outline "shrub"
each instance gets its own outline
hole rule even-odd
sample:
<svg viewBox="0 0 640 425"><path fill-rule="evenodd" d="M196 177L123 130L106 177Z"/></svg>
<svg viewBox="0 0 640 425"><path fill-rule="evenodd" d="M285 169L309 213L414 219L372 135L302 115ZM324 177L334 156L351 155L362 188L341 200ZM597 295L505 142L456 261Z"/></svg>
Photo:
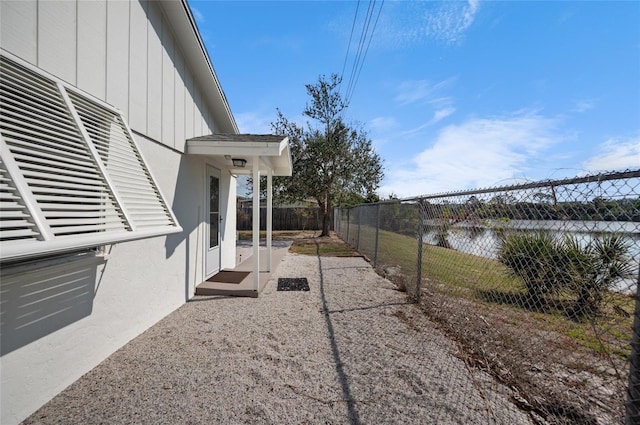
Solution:
<svg viewBox="0 0 640 425"><path fill-rule="evenodd" d="M537 233L510 233L503 236L501 246L498 252L498 260L510 269L512 274L522 279L533 307L541 307L545 301L545 295L568 290L576 296L572 314L576 317L593 317L600 313L601 305L605 295L620 279L632 278L633 267L626 239L620 235L609 235L583 243L576 237L568 235L560 242L547 232Z"/></svg>
<svg viewBox="0 0 640 425"><path fill-rule="evenodd" d="M512 274L522 279L531 303L536 307L542 306L544 302L544 295L553 292L558 292L566 286L568 280L564 269L566 261L566 256L562 247L552 235L546 232L538 232L536 233L508 233L503 236L498 254L498 260L510 269Z"/></svg>
<svg viewBox="0 0 640 425"><path fill-rule="evenodd" d="M565 238L565 250L569 255L570 261L568 267L572 282L572 288L576 293L577 297L572 315L593 317L600 313L601 305L605 295L618 281L633 277L633 264L629 253L629 249L626 239L620 235L611 235L595 239L581 247L576 238L569 237Z"/></svg>

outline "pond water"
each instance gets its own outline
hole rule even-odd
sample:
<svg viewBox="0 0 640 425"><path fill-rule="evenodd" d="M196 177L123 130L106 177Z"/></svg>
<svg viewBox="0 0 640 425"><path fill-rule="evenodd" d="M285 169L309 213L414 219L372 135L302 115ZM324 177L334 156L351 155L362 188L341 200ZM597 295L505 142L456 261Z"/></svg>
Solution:
<svg viewBox="0 0 640 425"><path fill-rule="evenodd" d="M581 242L585 244L604 234L619 233L626 237L630 255L635 265L634 278L619 282L616 289L625 292L633 293L636 289L640 264L640 223L627 222L567 221L510 220L506 222L498 221L487 221L481 225L469 222L459 222L449 226L446 239L451 248L461 252L492 259L496 259L500 244L500 233L507 231L548 231L560 238L568 234L574 236ZM426 244L438 245L438 227L440 223L431 220L426 223L428 230L423 239Z"/></svg>

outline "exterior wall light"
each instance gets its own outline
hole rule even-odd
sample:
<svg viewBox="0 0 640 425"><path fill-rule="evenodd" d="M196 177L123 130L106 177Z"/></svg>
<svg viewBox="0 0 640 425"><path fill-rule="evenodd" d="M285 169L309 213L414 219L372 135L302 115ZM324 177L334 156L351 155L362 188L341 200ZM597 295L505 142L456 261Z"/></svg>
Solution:
<svg viewBox="0 0 640 425"><path fill-rule="evenodd" d="M232 158L232 162L234 167L239 168L244 168L247 162L245 159L239 158Z"/></svg>

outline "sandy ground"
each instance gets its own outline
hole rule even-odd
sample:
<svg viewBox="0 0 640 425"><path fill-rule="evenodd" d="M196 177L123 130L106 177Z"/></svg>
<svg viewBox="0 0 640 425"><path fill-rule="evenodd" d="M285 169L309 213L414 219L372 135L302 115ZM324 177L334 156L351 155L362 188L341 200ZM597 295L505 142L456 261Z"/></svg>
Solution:
<svg viewBox="0 0 640 425"><path fill-rule="evenodd" d="M114 424L136 423L153 424L452 424L533 424L528 415L514 406L511 392L480 371L470 369L456 356L457 346L439 331L388 281L378 276L363 258L318 257L289 254L281 263L260 298L196 297L119 350L27 419L25 423ZM308 278L310 292L285 292L276 290L278 277Z"/></svg>

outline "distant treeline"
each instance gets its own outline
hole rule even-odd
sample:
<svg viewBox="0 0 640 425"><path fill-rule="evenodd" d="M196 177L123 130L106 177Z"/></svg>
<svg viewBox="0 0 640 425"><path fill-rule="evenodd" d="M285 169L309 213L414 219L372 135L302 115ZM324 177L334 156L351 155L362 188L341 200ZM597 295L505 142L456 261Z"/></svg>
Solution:
<svg viewBox="0 0 640 425"><path fill-rule="evenodd" d="M496 197L485 203L472 197L463 204L444 203L428 204L426 208L432 218L448 218L453 220L480 219L493 219L506 218L516 220L572 220L640 222L640 199L605 200L599 197L590 202L564 202L555 204L543 202L519 202L503 197Z"/></svg>
<svg viewBox="0 0 640 425"><path fill-rule="evenodd" d="M600 198L596 198L589 202L565 202L556 204L544 202L519 202L508 196L499 196L484 202L472 196L465 201L458 203L443 201L426 200L409 202L388 202L377 204L364 204L354 208L339 211L341 226L346 226L349 222L358 223L399 233L414 234L419 222L419 203L424 211L426 220L440 220L444 223L468 222L482 225L484 220L551 220L640 222L640 199L607 200Z"/></svg>

